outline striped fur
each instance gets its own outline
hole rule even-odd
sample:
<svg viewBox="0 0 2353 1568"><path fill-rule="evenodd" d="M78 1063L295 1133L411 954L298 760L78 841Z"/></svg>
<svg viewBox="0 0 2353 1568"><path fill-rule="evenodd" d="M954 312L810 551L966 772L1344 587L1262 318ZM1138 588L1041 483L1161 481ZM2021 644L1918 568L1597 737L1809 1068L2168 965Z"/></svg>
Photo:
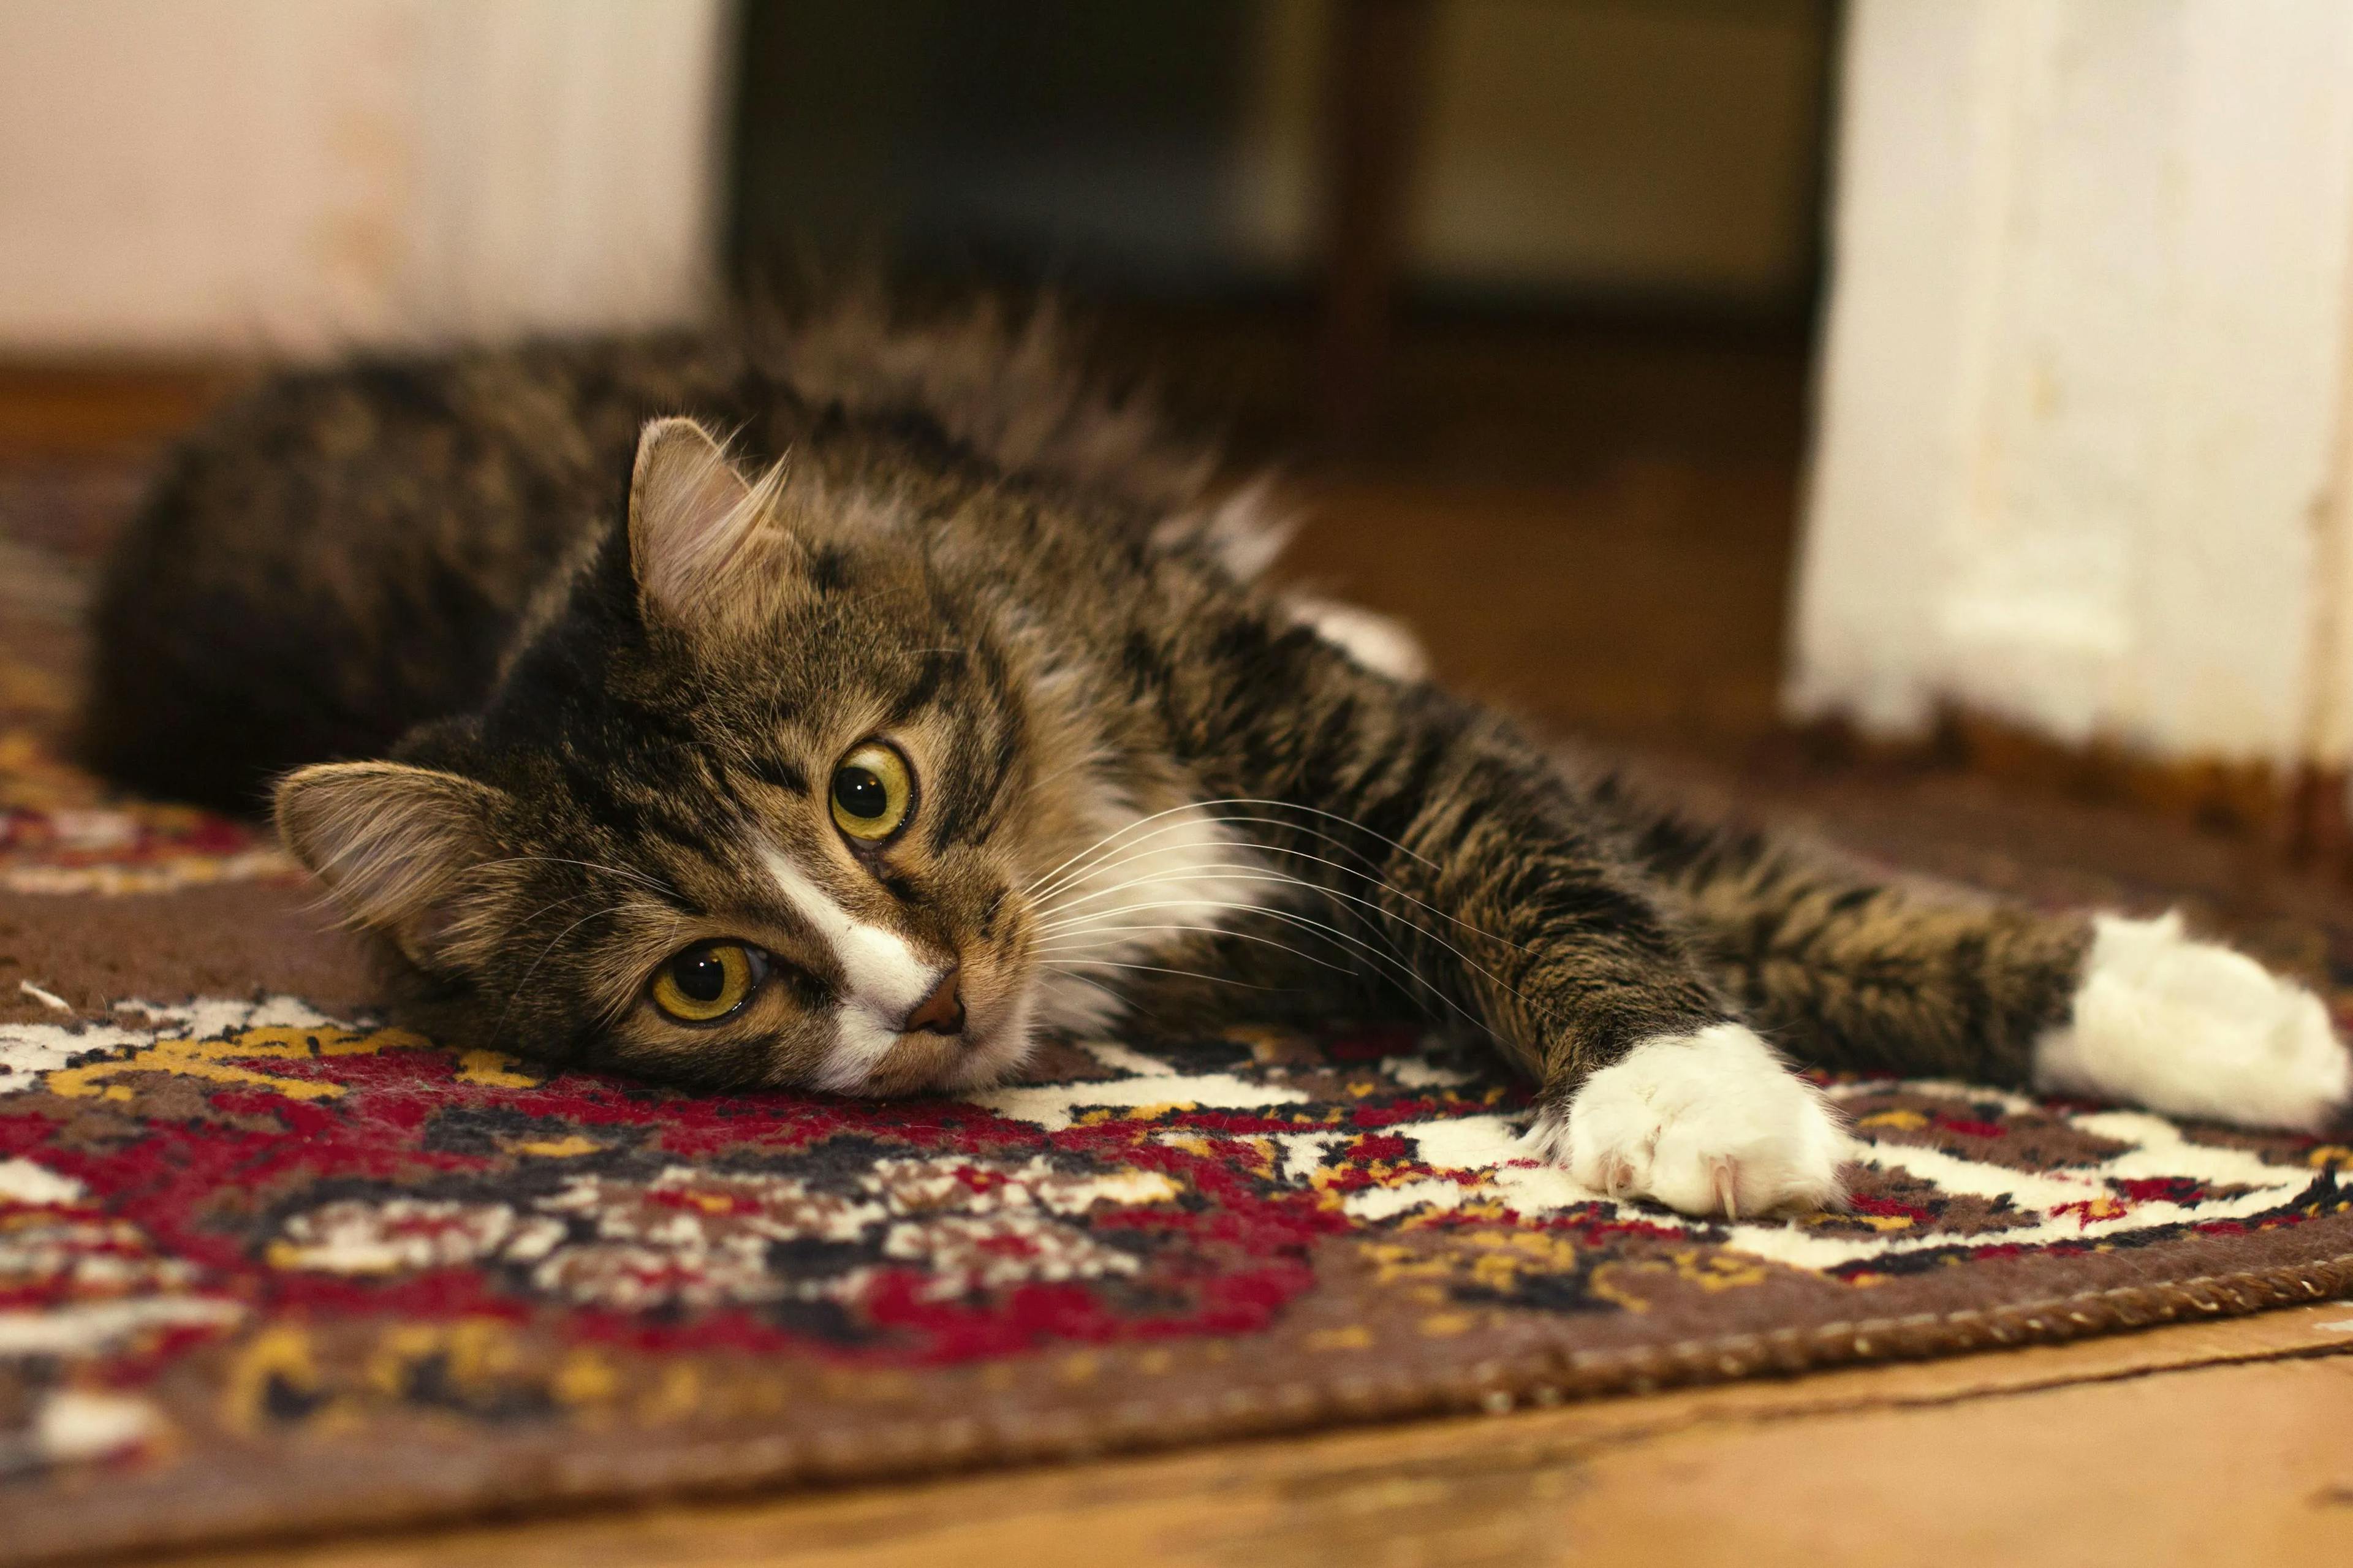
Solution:
<svg viewBox="0 0 2353 1568"><path fill-rule="evenodd" d="M126 782L235 805L293 767L277 799L288 841L400 955L408 1007L457 1037L696 1082L807 1084L879 1093L980 1084L1017 1065L1039 1026L1206 1029L1242 1020L1413 1016L1480 1032L1535 1079L1556 1118L1590 1077L1663 1041L1694 1065L1764 1036L1805 1061L2028 1082L2038 1041L2067 1024L2092 935L2084 918L1926 901L1769 842L1661 810L1609 773L1569 768L1505 719L1413 678L1409 648L1365 664L1316 628L1333 607L1291 604L1252 578L1274 535L1262 498L1219 502L1207 460L1067 368L1051 322L991 314L910 328L865 307L721 339L546 346L294 375L266 385L184 448L113 563L100 612L91 748ZM687 943L726 937L774 955L769 982L743 1015L710 1028L670 1024L647 1002L648 976ZM919 784L909 827L881 848L850 840L827 816L830 770L853 745L881 738L904 753ZM889 1009L954 965L972 1016L964 1035L889 1034Z"/></svg>

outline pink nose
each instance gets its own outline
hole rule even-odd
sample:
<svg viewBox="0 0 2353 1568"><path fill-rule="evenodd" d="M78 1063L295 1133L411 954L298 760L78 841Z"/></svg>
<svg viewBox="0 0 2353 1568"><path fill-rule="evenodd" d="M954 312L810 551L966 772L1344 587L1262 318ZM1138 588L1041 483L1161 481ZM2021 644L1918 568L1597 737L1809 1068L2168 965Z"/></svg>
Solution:
<svg viewBox="0 0 2353 1568"><path fill-rule="evenodd" d="M965 1015L960 994L958 967L951 965L944 972L930 994L906 1016L901 1026L902 1033L927 1032L945 1036L959 1035L965 1027Z"/></svg>

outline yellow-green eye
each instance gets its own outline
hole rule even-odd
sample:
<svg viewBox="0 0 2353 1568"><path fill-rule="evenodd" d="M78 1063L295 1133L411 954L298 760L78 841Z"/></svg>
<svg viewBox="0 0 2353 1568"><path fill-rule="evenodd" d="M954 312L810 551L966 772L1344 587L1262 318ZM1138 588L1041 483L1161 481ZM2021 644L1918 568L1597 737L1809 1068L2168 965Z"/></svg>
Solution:
<svg viewBox="0 0 2353 1568"><path fill-rule="evenodd" d="M658 1009L675 1020L689 1023L710 1023L730 1016L745 1003L757 984L763 967L758 954L739 942L703 942L675 954L656 972L649 992Z"/></svg>
<svg viewBox="0 0 2353 1568"><path fill-rule="evenodd" d="M842 832L862 841L876 842L888 838L904 824L913 800L913 779L905 761L894 748L879 742L867 742L851 751L837 766L828 789L832 817Z"/></svg>

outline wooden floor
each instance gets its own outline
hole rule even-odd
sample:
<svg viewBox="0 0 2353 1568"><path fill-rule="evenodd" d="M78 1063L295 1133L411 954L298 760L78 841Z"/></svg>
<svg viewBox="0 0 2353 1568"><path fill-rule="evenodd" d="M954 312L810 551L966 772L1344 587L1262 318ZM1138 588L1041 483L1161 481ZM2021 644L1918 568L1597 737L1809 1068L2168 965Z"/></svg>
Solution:
<svg viewBox="0 0 2353 1568"><path fill-rule="evenodd" d="M2082 1343L1578 1405L879 1488L270 1547L172 1560L286 1568L428 1568L471 1564L1135 1564L1338 1563L1349 1568L1621 1561L1742 1564L2318 1563L2353 1560L2353 1302ZM1311 511L1293 570L1326 586L1413 618L1448 678L1556 723L1725 755L1770 729L1799 472L1805 381L1801 336L1566 328L1546 337L1475 327L1409 339L1386 421L1365 455L1302 472ZM211 373L0 366L0 460L58 462L143 449L190 417L223 383ZM1244 449L1273 448L1296 408L1296 353L1249 325L1178 323L1191 345L1173 400L1236 406Z"/></svg>
<svg viewBox="0 0 2353 1568"><path fill-rule="evenodd" d="M2177 1327L2058 1347L1606 1401L1546 1411L1409 1425L894 1487L176 1558L175 1568L881 1568L883 1564L1226 1568L1290 1563L1387 1568L1628 1562L1742 1567L2001 1563L2016 1568L2192 1563L2211 1568L2345 1562L2353 1535L2353 1303L2338 1302L2232 1321Z"/></svg>

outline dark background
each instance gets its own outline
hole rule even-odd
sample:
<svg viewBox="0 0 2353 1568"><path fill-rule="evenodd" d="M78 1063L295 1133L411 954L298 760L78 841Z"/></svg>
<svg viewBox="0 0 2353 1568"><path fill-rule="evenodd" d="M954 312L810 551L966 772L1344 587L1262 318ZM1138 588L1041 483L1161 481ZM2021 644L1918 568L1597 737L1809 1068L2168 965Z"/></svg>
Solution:
<svg viewBox="0 0 2353 1568"><path fill-rule="evenodd" d="M727 251L740 279L765 281L879 268L913 289L1050 286L1092 318L1102 363L1148 381L1180 421L1220 432L1240 466L1281 463L1308 519L1291 569L1322 587L1405 616L1424 633L1442 676L1565 726L1673 747L1735 748L1772 730L1802 460L1837 14L1825 0L754 0L745 10Z"/></svg>

